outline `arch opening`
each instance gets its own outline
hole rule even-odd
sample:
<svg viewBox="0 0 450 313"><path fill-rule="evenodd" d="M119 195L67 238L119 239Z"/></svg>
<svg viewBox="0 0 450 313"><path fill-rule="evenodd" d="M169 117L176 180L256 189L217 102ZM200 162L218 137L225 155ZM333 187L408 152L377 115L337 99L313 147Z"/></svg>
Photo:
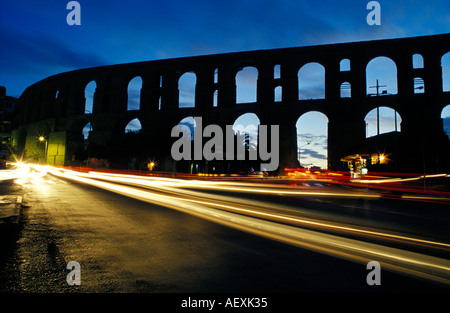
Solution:
<svg viewBox="0 0 450 313"><path fill-rule="evenodd" d="M135 77L131 80L130 81L128 85L127 92L128 97L127 100L127 109L128 111L135 110L140 110L141 91L143 83L142 79L140 76L136 76L138 77Z"/></svg>
<svg viewBox="0 0 450 313"><path fill-rule="evenodd" d="M311 62L306 64L302 66L298 72L298 78L299 100L325 99L325 68L320 64L315 62Z"/></svg>
<svg viewBox="0 0 450 313"><path fill-rule="evenodd" d="M83 137L86 142L88 140L92 130L93 130L92 125L89 121L87 124L86 123L82 130Z"/></svg>
<svg viewBox="0 0 450 313"><path fill-rule="evenodd" d="M297 133L297 158L301 167L308 168L313 168L328 169L328 118L325 114L315 111L311 111L306 113L305 113L299 117L296 123Z"/></svg>
<svg viewBox="0 0 450 313"><path fill-rule="evenodd" d="M351 84L348 82L343 82L340 87L340 98L351 98Z"/></svg>
<svg viewBox="0 0 450 313"><path fill-rule="evenodd" d="M219 76L219 69L217 68L215 68L214 73L214 84L218 84L219 80L218 82L219 79L218 74Z"/></svg>
<svg viewBox="0 0 450 313"><path fill-rule="evenodd" d="M274 93L274 101L277 102L281 102L282 100L282 88L281 86L277 86L276 88L275 86Z"/></svg>
<svg viewBox="0 0 450 313"><path fill-rule="evenodd" d="M94 96L96 91L97 85L95 81L96 80L93 80L86 85L85 90L85 104L84 113L91 114L93 113L94 100Z"/></svg>
<svg viewBox="0 0 450 313"><path fill-rule="evenodd" d="M419 69L424 67L424 62L423 58L421 54L414 54L412 58L413 58L412 63L413 61L413 69Z"/></svg>
<svg viewBox="0 0 450 313"><path fill-rule="evenodd" d="M248 66L238 71L235 78L236 86L236 103L253 103L257 101L257 90L258 70L254 67Z"/></svg>
<svg viewBox="0 0 450 313"><path fill-rule="evenodd" d="M217 107L218 105L218 91L217 88L214 92L213 97L213 107Z"/></svg>
<svg viewBox="0 0 450 313"><path fill-rule="evenodd" d="M197 126L194 117L190 116L183 118L177 125L177 129L183 132L190 133L191 139L192 142L194 139L194 135L195 129Z"/></svg>
<svg viewBox="0 0 450 313"><path fill-rule="evenodd" d="M280 79L281 77L281 66L282 65L278 64L274 66L274 79Z"/></svg>
<svg viewBox="0 0 450 313"><path fill-rule="evenodd" d="M450 141L450 104L445 107L444 108L441 113L441 117L443 121L443 129L446 135L447 135Z"/></svg>
<svg viewBox="0 0 450 313"><path fill-rule="evenodd" d="M441 59L442 75L442 84L443 92L449 92L450 90L450 52L449 52L445 54L444 54Z"/></svg>
<svg viewBox="0 0 450 313"><path fill-rule="evenodd" d="M348 59L342 59L340 62L340 70L341 72L350 71L351 69L350 64L350 60Z"/></svg>
<svg viewBox="0 0 450 313"><path fill-rule="evenodd" d="M421 93L425 93L425 84L423 79L419 77L415 77L417 78L414 78L414 93L417 94Z"/></svg>
<svg viewBox="0 0 450 313"><path fill-rule="evenodd" d="M260 121L257 115L253 113L245 113L238 117L233 124L233 130L235 135L235 139L234 141L236 145L235 150L236 155L234 159L237 160L241 160L238 165L237 171L242 172L254 172L259 170L258 151L258 130L260 123Z"/></svg>
<svg viewBox="0 0 450 313"><path fill-rule="evenodd" d="M366 124L366 138L372 137L380 135L384 133L395 132L401 132L401 124L402 120L400 114L393 109L388 107L381 106L371 110L366 116L364 120Z"/></svg>
<svg viewBox="0 0 450 313"><path fill-rule="evenodd" d="M129 122L126 126L125 129L125 133L138 133L141 131L142 127L140 120L137 118L135 118Z"/></svg>
<svg viewBox="0 0 450 313"><path fill-rule="evenodd" d="M260 125L260 121L257 115L253 113L245 113L238 117L233 124L233 129L235 134L246 134L246 140L248 141L246 144L256 148L258 143L258 126Z"/></svg>
<svg viewBox="0 0 450 313"><path fill-rule="evenodd" d="M366 67L366 96L374 96L393 95L397 94L397 67L394 61L387 57L376 57L369 62Z"/></svg>
<svg viewBox="0 0 450 313"><path fill-rule="evenodd" d="M192 72L187 72L182 75L179 79L178 83L179 97L179 108L195 108L195 94L197 79L196 74Z"/></svg>

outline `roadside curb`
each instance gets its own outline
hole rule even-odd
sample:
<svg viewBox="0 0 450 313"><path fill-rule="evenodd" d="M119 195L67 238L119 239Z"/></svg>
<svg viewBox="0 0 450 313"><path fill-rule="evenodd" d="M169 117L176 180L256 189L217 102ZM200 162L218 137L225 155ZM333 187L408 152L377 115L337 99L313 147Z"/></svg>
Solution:
<svg viewBox="0 0 450 313"><path fill-rule="evenodd" d="M10 231L14 231L19 229L20 222L20 218L22 213L23 203L23 196L0 196L0 232L7 235Z"/></svg>

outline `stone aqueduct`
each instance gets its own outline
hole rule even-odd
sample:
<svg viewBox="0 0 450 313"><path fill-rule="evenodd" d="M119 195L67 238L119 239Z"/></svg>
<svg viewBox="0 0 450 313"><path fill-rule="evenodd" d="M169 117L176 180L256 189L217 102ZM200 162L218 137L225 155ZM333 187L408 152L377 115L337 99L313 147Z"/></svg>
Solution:
<svg viewBox="0 0 450 313"><path fill-rule="evenodd" d="M450 92L444 92L441 59L450 49L450 34L431 36L279 49L210 55L87 68L59 74L46 78L28 87L20 97L17 113L17 127L12 137L16 150L29 158L44 154L44 145L36 140L41 134L47 138L47 163L59 165L77 165L82 158L76 155L85 145L81 130L89 121L93 129L90 136L90 157L123 158L132 156L135 149L141 149L146 156L157 158L162 170L172 170L174 165L169 162L170 146L175 139L170 137L171 128L187 116L201 116L204 124L230 125L243 113L255 113L263 125L280 125L280 169L298 166L296 122L301 115L310 111L319 111L328 117L328 169L343 169L342 157L351 154L380 150L394 154L392 170L430 172L449 170L449 141L443 130L441 112L450 102ZM394 60L397 69L398 94L370 98L366 93L366 66L373 59L381 56ZM325 68L325 99L299 100L298 70L310 62L317 62ZM368 112L379 106L386 106L398 112L402 119L401 131L367 138L364 119ZM256 103L236 103L236 74L248 65L258 70ZM179 108L178 80L187 71L196 75L195 107ZM130 80L138 76L143 79L139 110L127 110L127 88ZM133 118L138 118L142 125L141 135L131 141L124 137L124 128ZM97 86L94 97L93 112L85 112L85 86L93 80ZM426 87L425 93L414 93L414 77L422 77ZM351 84L351 97L341 99L340 90L343 81ZM423 68L412 68L412 58L416 53L423 57ZM350 60L350 71L340 71L341 60ZM277 87L282 89L282 99L275 102L274 91ZM274 76L274 69L280 67L280 76ZM127 146L127 140L134 143Z"/></svg>

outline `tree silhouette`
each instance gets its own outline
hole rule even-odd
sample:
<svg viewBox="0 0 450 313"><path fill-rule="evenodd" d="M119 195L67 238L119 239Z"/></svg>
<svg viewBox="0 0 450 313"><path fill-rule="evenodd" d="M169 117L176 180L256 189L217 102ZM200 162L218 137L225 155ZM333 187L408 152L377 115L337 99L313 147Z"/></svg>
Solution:
<svg viewBox="0 0 450 313"><path fill-rule="evenodd" d="M251 138L250 134L246 132L237 130L234 135L235 139L234 142L236 142L238 147L244 147L244 157L243 155L244 160L239 160L238 155L241 159L243 156L238 154L239 149L236 150L234 155L235 165L237 165L233 168L239 172L243 172L246 173L256 168L259 164L259 160L251 160L250 157L252 155L257 155L257 145Z"/></svg>

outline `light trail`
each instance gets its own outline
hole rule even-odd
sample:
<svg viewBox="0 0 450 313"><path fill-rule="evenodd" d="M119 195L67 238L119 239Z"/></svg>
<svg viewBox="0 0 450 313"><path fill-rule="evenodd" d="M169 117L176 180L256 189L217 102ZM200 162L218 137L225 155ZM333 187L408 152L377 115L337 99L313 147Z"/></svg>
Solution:
<svg viewBox="0 0 450 313"><path fill-rule="evenodd" d="M274 184L256 184L260 187L267 187L265 188L255 188L255 183L214 181L203 181L189 180L187 184L186 181L178 179L163 178L157 177L137 176L95 172L89 172L89 174L85 173L80 173L81 176L103 179L107 179L107 177L114 177L116 181L129 182L127 183L134 182L140 184L144 181L146 181L159 186L166 184L185 188L194 188L222 190L237 192L260 193L267 194L290 195L313 196L323 196L359 198L380 198L380 194L372 193L348 192L334 192L312 191L288 190L282 190L287 187Z"/></svg>
<svg viewBox="0 0 450 313"><path fill-rule="evenodd" d="M37 171L31 171L31 167L28 165L20 163L13 163L14 169L6 170L1 170L0 173L0 181L9 180L16 180L17 183L21 184L24 179L31 178L37 178L45 176L46 174L45 168L41 168Z"/></svg>
<svg viewBox="0 0 450 313"><path fill-rule="evenodd" d="M307 190L298 190L298 186L291 186L284 184L246 182L238 181L232 181L215 180L211 181L197 180L187 180L176 178L170 178L150 176L127 175L121 174L97 172L90 172L88 173L79 173L81 175L85 174L85 177L94 177L95 174L98 179L106 179L106 177L114 177L118 180L129 183L132 179L136 184L151 186L149 185L155 185L159 187L166 186L174 186L180 188L199 189L206 190L204 189L234 192L268 194L294 196L331 197L354 198L370 198L377 199L383 197L390 197L390 194L385 195L381 193L373 192L366 192L345 190L345 192L326 192L318 190L312 191L310 186ZM405 194L400 196L401 199L412 201L427 201L450 202L450 197L438 194L430 195L413 195ZM446 174L428 175L427 177L447 177ZM405 181L405 179L396 178L391 181L396 182ZM420 180L424 176L411 178L411 180ZM332 182L331 180L319 180L323 183ZM369 180L359 182L366 184L373 181ZM387 183L384 179L382 182Z"/></svg>
<svg viewBox="0 0 450 313"><path fill-rule="evenodd" d="M390 183L394 183L412 181L422 180L423 179L428 178L449 177L450 175L444 174L432 174L428 175L422 175L417 177L405 178L389 178L374 180L362 180L364 179L356 180L351 180L352 183L359 183L363 184L372 183L379 184Z"/></svg>
<svg viewBox="0 0 450 313"><path fill-rule="evenodd" d="M295 192L279 190L284 187L277 184L259 184L244 182L210 181L185 180L179 179L118 174L95 172L84 173L72 172L77 175L98 179L129 184L135 186L140 186L156 190L169 192L175 195L185 194L184 196L193 198L196 200L185 198L186 201L199 201L198 198L204 199L208 199L208 202L201 202L210 206L214 206L221 209L231 210L241 214L245 214L265 218L275 219L280 222L285 222L297 225L313 227L318 227L332 231L337 231L356 234L355 235L375 236L381 238L415 244L428 245L441 248L448 249L450 245L445 243L403 236L384 232L380 232L345 226L336 225L336 223L327 223L317 222L317 219L334 219L336 218L319 212L314 212L314 220L294 218L285 214L303 214L311 216L313 213L309 210L303 210L300 208L269 204L263 202L252 200L251 202L247 201L241 197L232 197L213 194L206 192L195 192L189 189L215 190L252 193L255 189L255 185L261 185L265 188L258 188L256 192L266 194L305 196L328 196L343 197L342 193L295 191ZM368 194L358 192L353 194L349 192L344 196L348 197L371 198L378 198L380 195ZM410 200L435 200L438 198L433 197L413 196L402 196L403 199ZM279 211L283 210L285 215L261 212L261 208L265 208L272 211L275 209ZM240 203L241 209L235 206L227 206L222 203ZM243 203L250 203L246 205L255 209L242 209ZM253 188L235 188L236 185ZM272 188L275 186L277 190L270 190L266 188ZM233 188L228 186L233 184Z"/></svg>
<svg viewBox="0 0 450 313"><path fill-rule="evenodd" d="M276 220L280 222L291 223L298 225L317 227L333 231L338 231L362 235L366 235L393 240L398 240L415 244L423 244L446 249L450 248L450 244L428 240L386 233L339 225L335 223L318 222L317 220L288 216L281 214L262 212L262 208L273 210L282 210L287 213L303 213L311 215L311 212L287 206L268 204L264 202L252 200L249 206L253 209L241 208L247 201L239 197L222 196L203 192L195 192L172 187L170 186L187 187L192 187L193 184L197 186L205 186L204 182L190 181L187 182L174 179L158 179L156 184L151 183L151 178L145 177L134 177L131 175L124 176L115 174L102 175L102 173L89 173L93 175L83 173L82 176L111 181L114 182L120 182L140 186L148 186L153 187L157 186L158 189L168 191L174 194L184 194L183 200L201 204L235 212L268 219ZM316 214L315 218L325 218L325 214L320 215ZM331 193L319 193L315 192L314 195L328 195ZM312 195L306 192L295 195ZM281 191L276 191L277 194L285 194ZM160 184L161 181L167 182L169 184ZM234 187L226 190L235 191ZM224 189L220 186L217 186L218 189ZM197 199L209 199L207 201ZM223 181L216 184L221 185ZM238 202L240 207L236 206ZM210 182L208 185L215 182ZM188 196L193 198L186 198Z"/></svg>
<svg viewBox="0 0 450 313"><path fill-rule="evenodd" d="M84 183L140 200L152 203L204 218L233 228L330 255L356 262L366 263L373 260L378 261L382 266L401 273L450 285L450 260L377 244L330 234L286 224L279 224L280 220L294 222L306 225L338 229L342 231L354 231L373 236L381 236L436 245L448 248L448 244L429 241L359 229L279 214L256 211L260 203L250 209L243 204L228 201L226 202L214 195L215 201L198 199L198 194L186 194L187 190L180 194L180 190L173 191L178 182L165 179L157 179L149 184L157 190L166 184L161 193L123 184L135 184L137 180L142 185L145 180L115 175L104 175L97 173L82 173L47 167L34 167L38 170L43 170L59 177ZM190 185L191 181L182 183Z"/></svg>

